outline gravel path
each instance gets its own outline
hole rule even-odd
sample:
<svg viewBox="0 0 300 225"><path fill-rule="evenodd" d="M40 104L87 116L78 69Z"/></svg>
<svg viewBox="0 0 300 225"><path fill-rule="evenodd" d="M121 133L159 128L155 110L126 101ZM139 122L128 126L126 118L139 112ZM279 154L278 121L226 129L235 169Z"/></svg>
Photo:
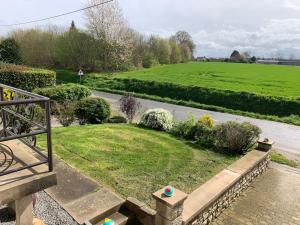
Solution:
<svg viewBox="0 0 300 225"><path fill-rule="evenodd" d="M44 221L46 225L78 225L70 216L67 212L60 207L49 195L44 192L41 192L37 194L37 201L36 206L34 211L35 217L36 217L43 220ZM3 225L15 225L15 219L7 216L8 212L5 208L0 208L0 224Z"/></svg>

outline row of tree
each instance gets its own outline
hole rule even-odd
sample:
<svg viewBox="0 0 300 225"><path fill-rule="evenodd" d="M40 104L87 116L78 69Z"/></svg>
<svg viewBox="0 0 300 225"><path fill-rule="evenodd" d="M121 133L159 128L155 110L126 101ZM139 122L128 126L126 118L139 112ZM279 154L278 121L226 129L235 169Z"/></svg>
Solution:
<svg viewBox="0 0 300 225"><path fill-rule="evenodd" d="M17 30L10 33L9 38L3 41L4 45L0 46L0 60L17 63L21 62L27 65L39 67L61 67L76 70L80 68L92 71L96 70L109 71L127 70L133 67L150 67L157 64L167 64L185 62L190 61L193 57L195 46L191 37L186 31L180 31L170 38L163 38L156 36L147 37L130 28L125 19L119 6L117 1L104 5L100 5L86 11L86 17L87 29L83 30L77 29L73 21L71 27L67 30L52 26L47 29L39 29ZM88 0L88 5L93 5L97 4L102 0ZM10 50L15 52L11 54L8 54Z"/></svg>

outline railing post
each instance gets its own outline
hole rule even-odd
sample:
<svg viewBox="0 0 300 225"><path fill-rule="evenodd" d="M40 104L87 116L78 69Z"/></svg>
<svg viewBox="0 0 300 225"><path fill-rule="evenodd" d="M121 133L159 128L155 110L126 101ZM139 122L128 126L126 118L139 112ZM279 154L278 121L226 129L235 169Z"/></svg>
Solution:
<svg viewBox="0 0 300 225"><path fill-rule="evenodd" d="M1 107L2 125L3 123L3 132L5 137L7 136L6 131L7 127L6 118L6 114L5 109L4 111ZM4 88L2 87L0 87L0 101L4 101Z"/></svg>
<svg viewBox="0 0 300 225"><path fill-rule="evenodd" d="M45 104L46 117L47 135L47 141L48 159L48 165L50 173L52 170L53 172L53 167L52 150L52 146L51 129L51 119L50 100L47 100Z"/></svg>

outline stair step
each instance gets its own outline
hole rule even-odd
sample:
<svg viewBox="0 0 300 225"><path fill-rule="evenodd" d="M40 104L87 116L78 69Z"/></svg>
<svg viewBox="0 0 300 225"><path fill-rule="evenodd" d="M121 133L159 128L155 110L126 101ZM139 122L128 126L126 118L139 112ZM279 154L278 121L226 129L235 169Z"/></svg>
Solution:
<svg viewBox="0 0 300 225"><path fill-rule="evenodd" d="M106 217L118 212L121 206L125 201L119 197L111 192L104 188L101 188L98 192L92 193L67 204L64 207L67 211L79 224L84 224L87 220L94 224L94 221L100 221Z"/></svg>
<svg viewBox="0 0 300 225"><path fill-rule="evenodd" d="M124 215L118 212L115 213L108 218L112 219L115 223L115 225L126 225L127 221L128 221L128 217L127 217ZM104 222L104 218L103 220L95 224L96 225L102 225Z"/></svg>

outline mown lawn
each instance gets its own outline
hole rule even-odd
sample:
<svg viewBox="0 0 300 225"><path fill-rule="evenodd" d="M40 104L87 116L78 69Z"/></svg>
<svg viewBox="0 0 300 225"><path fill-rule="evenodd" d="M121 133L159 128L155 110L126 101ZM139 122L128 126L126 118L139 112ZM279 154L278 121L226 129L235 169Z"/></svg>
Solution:
<svg viewBox="0 0 300 225"><path fill-rule="evenodd" d="M66 128L59 128L53 129L53 145L54 153L71 165L118 193L124 197L132 196L151 204L151 194L166 185L170 184L188 193L203 183L215 174L233 162L237 158L229 156L226 156L188 144L165 133L144 129L131 125L90 125L86 126L77 126ZM42 138L39 145L44 146L46 140Z"/></svg>
<svg viewBox="0 0 300 225"><path fill-rule="evenodd" d="M168 82L190 86L190 85L237 91L242 91L266 95L290 97L300 96L300 67L272 65L250 64L229 63L215 62L193 62L191 63L160 66L151 68L115 74L115 77L122 78L131 78L155 81Z"/></svg>

